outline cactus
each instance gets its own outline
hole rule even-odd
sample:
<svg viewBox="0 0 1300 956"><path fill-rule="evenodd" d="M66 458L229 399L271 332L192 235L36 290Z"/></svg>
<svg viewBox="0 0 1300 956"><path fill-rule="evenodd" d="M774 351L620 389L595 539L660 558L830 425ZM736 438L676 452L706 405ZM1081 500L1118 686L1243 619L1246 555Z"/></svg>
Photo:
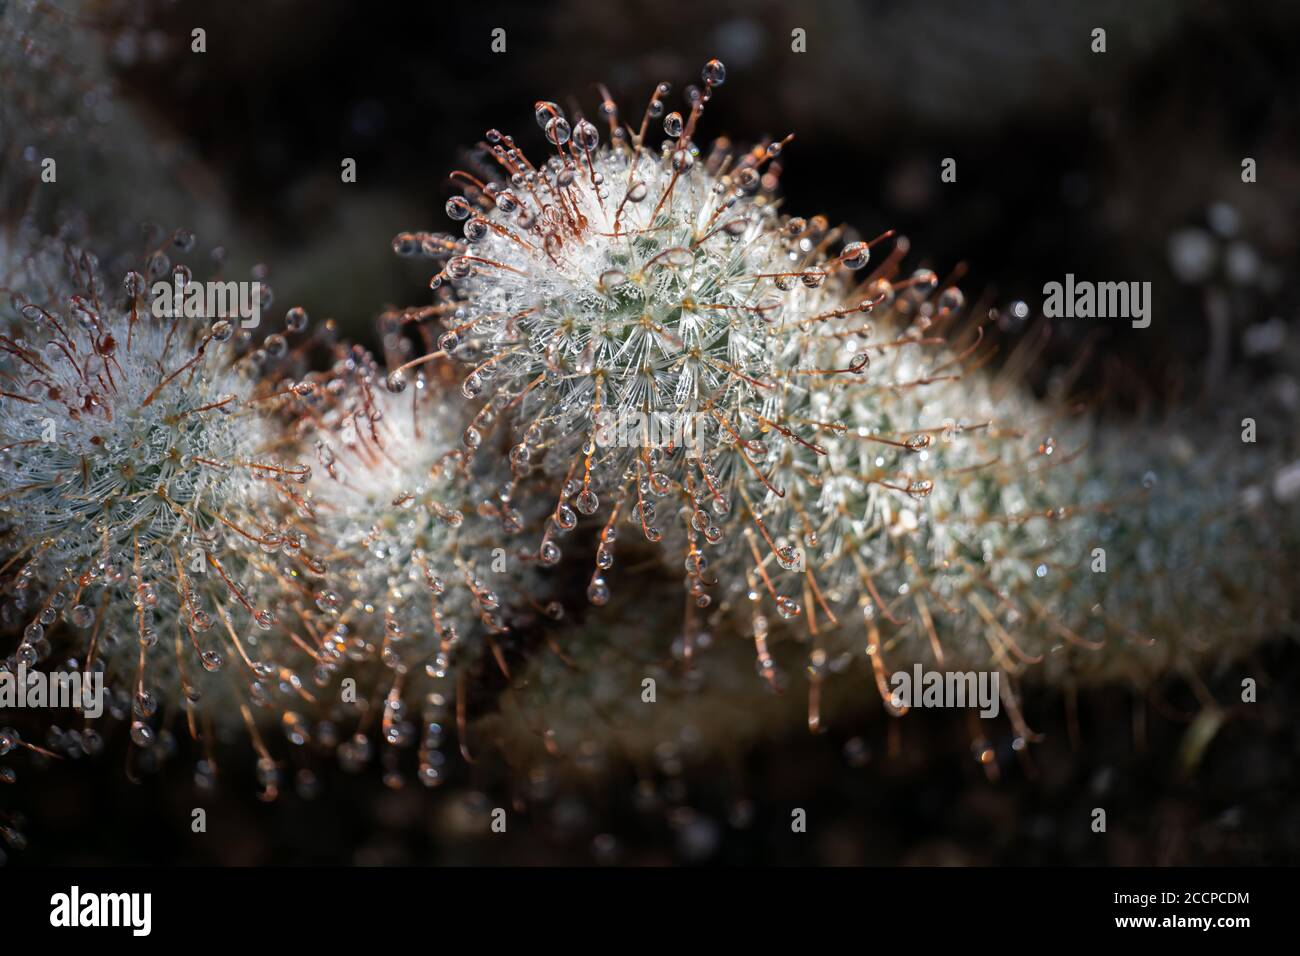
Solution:
<svg viewBox="0 0 1300 956"><path fill-rule="evenodd" d="M52 241L26 260L25 279L5 293L4 390L0 410L0 463L7 622L21 626L21 641L6 664L34 667L46 661L105 674L119 705L130 707L132 739L142 748L153 745L155 711L184 712L194 734L214 726L252 722L252 708L272 706L281 694L306 694L288 663L301 655L277 621L273 596L287 579L325 573L293 514L297 487L310 478L310 468L283 457L283 412L311 392L310 384L274 383L268 373L288 345L284 335L274 334L263 349L236 351L246 334L225 318L208 325L183 316L161 318L150 303L145 272L132 270L119 282L107 282L93 253ZM171 263L161 246L147 255L143 268L157 279ZM66 741L69 748L94 750L99 736L90 727ZM188 267L177 264L174 280L184 288L192 280ZM172 244L188 250L194 237L181 231Z"/></svg>
<svg viewBox="0 0 1300 956"><path fill-rule="evenodd" d="M314 520L331 570L326 583L315 596L314 626L321 645L314 679L330 700L347 700L333 679L363 682L353 702L362 706L359 713L336 707L338 717L366 727L365 706L371 704L382 713L380 739L394 748L405 748L416 738L415 714L419 715L419 779L430 787L442 781L444 735L463 693L461 660L495 650L493 638L506 632L506 608L520 600L512 577L489 572L493 560L505 561L505 548L493 554L506 521L490 522L476 512L491 476L470 475L459 447L459 408L447 400L437 380L416 372L414 386L396 394L383 386L395 376L383 374L372 356L357 348L345 351L322 387L331 406L309 419L304 440L313 442L319 465L308 485L305 503ZM341 751L346 763L363 763L372 750L369 735L360 728ZM284 717L290 739L302 745L310 734L310 716L292 712Z"/></svg>

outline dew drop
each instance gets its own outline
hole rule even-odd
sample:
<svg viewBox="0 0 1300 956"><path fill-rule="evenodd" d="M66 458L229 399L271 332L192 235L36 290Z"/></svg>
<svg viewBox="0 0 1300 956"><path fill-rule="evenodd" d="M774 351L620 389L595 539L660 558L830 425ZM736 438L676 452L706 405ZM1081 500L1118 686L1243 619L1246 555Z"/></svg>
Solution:
<svg viewBox="0 0 1300 956"><path fill-rule="evenodd" d="M545 129L552 119L564 115L556 103L549 101L538 101L535 105L535 118L537 123L540 128ZM500 137L499 132L496 136Z"/></svg>
<svg viewBox="0 0 1300 956"><path fill-rule="evenodd" d="M857 242L847 245L841 253L840 260L845 267L851 270L858 270L862 268L868 263L870 256L870 250L868 244L864 242Z"/></svg>
<svg viewBox="0 0 1300 956"><path fill-rule="evenodd" d="M599 133L596 127L590 121L583 119L578 122L573 132L574 143L588 154L597 148L599 141Z"/></svg>
<svg viewBox="0 0 1300 956"><path fill-rule="evenodd" d="M695 257L691 251L683 247L677 247L666 251L663 255L664 260L667 264L675 268L684 268L691 265L694 261Z"/></svg>
<svg viewBox="0 0 1300 956"><path fill-rule="evenodd" d="M568 531L573 529L577 523L577 518L575 512L567 505L561 505L556 511L554 516L556 525L563 531Z"/></svg>
<svg viewBox="0 0 1300 956"><path fill-rule="evenodd" d="M957 287L948 287L941 292L938 298L937 302L940 312L945 312L958 311L963 307L965 302L963 293Z"/></svg>
<svg viewBox="0 0 1300 956"><path fill-rule="evenodd" d="M918 269L912 274L910 290L915 298L924 298L938 285L938 276L934 271L927 269Z"/></svg>
<svg viewBox="0 0 1300 956"><path fill-rule="evenodd" d="M134 743L138 746L147 748L153 745L155 737L153 730L147 725L140 721L134 721L131 726L130 735Z"/></svg>
<svg viewBox="0 0 1300 956"><path fill-rule="evenodd" d="M129 271L124 278L124 288L127 296L133 299L137 299L144 294L146 287L146 281L144 276L140 273L136 271Z"/></svg>
<svg viewBox="0 0 1300 956"><path fill-rule="evenodd" d="M789 620L798 616L801 612L801 607L798 602L788 597L782 596L777 598L776 602L778 613L783 619Z"/></svg>
<svg viewBox="0 0 1300 956"><path fill-rule="evenodd" d="M133 596L133 604L138 608L152 608L157 606L158 600L156 590L152 584L145 582L138 586Z"/></svg>
<svg viewBox="0 0 1300 956"><path fill-rule="evenodd" d="M562 146L569 141L571 131L569 122L563 116L556 116L549 120L545 128L545 134L548 141L557 146Z"/></svg>
<svg viewBox="0 0 1300 956"><path fill-rule="evenodd" d="M455 196L448 200L445 207L446 214L452 219L456 221L464 221L471 215L472 209L469 202L463 197L459 196Z"/></svg>

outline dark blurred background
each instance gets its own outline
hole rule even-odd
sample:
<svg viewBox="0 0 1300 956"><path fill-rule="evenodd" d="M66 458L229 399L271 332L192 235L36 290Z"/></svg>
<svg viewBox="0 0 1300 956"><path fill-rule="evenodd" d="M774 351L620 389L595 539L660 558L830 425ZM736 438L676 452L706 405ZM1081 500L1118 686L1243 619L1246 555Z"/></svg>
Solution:
<svg viewBox="0 0 1300 956"><path fill-rule="evenodd" d="M121 96L160 140L183 147L194 210L220 208L229 234L202 237L247 262L270 262L277 303L336 318L348 336L374 342L373 318L383 306L426 301L428 264L396 259L389 244L399 230L447 228L448 170L464 166L485 129L496 126L540 150L531 104L541 98L592 116L603 81L632 120L658 80L672 83L674 105L710 56L725 61L728 79L707 110L700 140L723 134L739 143L795 132L781 172L787 211L849 223L867 238L892 227L912 239L912 265L947 273L964 263L967 299L1041 304L1043 283L1076 277L1153 282L1155 319L1145 331L1117 321L1057 323L1032 376L1037 386L1091 345L1090 381L1107 387L1105 409L1122 417L1144 403L1196 403L1236 376L1271 382L1294 406L1300 201L1300 4L1221 2L714 2L394 4L299 0L228 4L145 1L88 7ZM488 767L461 767L436 795L321 769L321 799L258 803L250 758L234 750L217 793L201 797L229 837L191 839L188 808L198 805L185 758L136 787L123 782L121 749L93 765L29 772L11 806L23 815L32 847L11 856L26 862L339 862L1256 863L1300 860L1300 757L1296 651L1274 650L1261 664L1274 682L1249 714L1234 713L1197 759L1187 758L1187 688L1165 688L1173 703L1148 718L1146 751L1134 747L1134 698L1120 690L1081 696L1082 734L1071 742L1060 697L1031 699L1031 722L1049 735L1030 768L1003 747L995 782L971 759L964 727L946 718L908 717L899 754L890 758L884 719L742 754L724 782L705 770L647 794L632 777L531 804L524 831L506 843L483 835L485 811L509 785ZM1104 841L1086 831L1086 808L1117 795L1127 808ZM787 808L796 799L818 822L816 838L791 838ZM1003 322L1006 353L1032 323ZM342 158L357 159L357 183L339 182ZM189 52L192 28L207 30L207 53ZM1257 160L1258 183L1241 182L1242 158ZM957 160L957 183L939 181L944 157ZM1093 28L1106 29L1106 53L1091 52ZM1229 700L1240 676L1227 674L1215 685ZM493 29L506 30L506 53L491 52ZM806 53L791 52L793 29L806 30Z"/></svg>
<svg viewBox="0 0 1300 956"><path fill-rule="evenodd" d="M198 154L242 235L219 240L274 266L278 296L335 316L355 335L365 335L380 304L424 302L428 269L395 259L387 243L400 230L450 227L441 207L452 191L447 178L491 126L512 132L535 151L545 144L532 119L532 102L544 98L592 116L603 81L634 122L656 81L672 82L674 104L710 56L726 62L729 78L707 113L701 138L724 135L739 143L794 132L782 175L787 211L852 224L867 238L892 227L912 238L915 264L943 274L965 262L967 298L1040 303L1042 285L1065 276L1153 281L1157 315L1153 330L1127 330L1124 323L1067 323L1054 330L1049 359L1064 360L1090 335L1112 356L1138 364L1144 388L1198 390L1208 370L1241 355L1246 329L1273 318L1292 319L1300 196L1300 7L1290 3L1100 1L1086 3L721 2L564 0L554 4L370 4L270 0L236 5L144 2L103 8L111 58L129 99ZM208 53L190 53L189 30L207 29ZM357 184L340 183L340 160L358 160ZM1242 158L1257 160L1259 183L1241 183ZM939 181L944 157L957 160L957 183ZM1105 28L1107 52L1093 54L1091 30ZM495 28L506 30L506 53L490 51ZM805 30L807 53L791 52L794 29Z"/></svg>
<svg viewBox="0 0 1300 956"><path fill-rule="evenodd" d="M124 733L117 733L104 757L36 768L24 760L19 781L0 808L17 816L27 847L5 847L13 864L671 865L676 864L850 865L1294 865L1300 858L1300 724L1300 652L1294 646L1269 650L1207 684L1224 708L1208 729L1203 708L1186 687L1172 683L1147 697L1121 689L1081 692L1075 704L1057 694L1030 691L1024 702L1027 718L1044 739L1023 754L1012 751L1010 727L993 729L991 765L974 760L966 723L936 710L832 725L817 737L797 727L724 761L685 761L680 768L628 768L544 779L508 774L486 749L471 767L452 754L446 782L438 789L385 787L375 766L351 775L329 760L302 758L315 780L306 796L291 785L275 802L260 802L252 752L245 741L220 750L222 772L213 790L195 787L192 769L199 755L181 739L173 758L154 774L132 765L139 783L128 783ZM1260 680L1259 703L1233 706L1243 674ZM510 811L506 835L488 830L494 806ZM807 833L790 830L794 806L807 811ZM208 832L191 833L192 810L206 810ZM1107 810L1107 833L1089 829L1096 807Z"/></svg>

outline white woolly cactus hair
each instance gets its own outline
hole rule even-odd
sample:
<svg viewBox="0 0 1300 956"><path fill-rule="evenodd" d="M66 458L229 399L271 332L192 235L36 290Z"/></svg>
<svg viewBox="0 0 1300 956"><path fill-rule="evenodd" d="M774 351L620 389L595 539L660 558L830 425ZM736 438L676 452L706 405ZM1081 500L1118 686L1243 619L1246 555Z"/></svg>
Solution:
<svg viewBox="0 0 1300 956"><path fill-rule="evenodd" d="M23 639L4 666L53 666L104 671L119 709L131 708L133 741L146 749L155 743L155 711L186 712L192 732L243 721L252 727L251 708L303 690L288 661L303 656L276 618L277 595L297 581L324 573L294 513L295 488L310 477L309 467L284 459L284 424L275 417L311 391L310 385L272 384L266 374L267 349L238 353L233 321L155 317L142 272L130 271L120 283L107 284L93 254L52 242L27 259L24 278L4 293L0 409L0 540L3 544L4 616L22 627ZM155 278L171 264L161 247L146 257ZM94 732L70 734L67 747L89 749ZM181 231L172 237L176 246L189 249L194 237ZM284 352L284 336L275 335L270 351ZM189 281L189 269L177 265L177 281Z"/></svg>

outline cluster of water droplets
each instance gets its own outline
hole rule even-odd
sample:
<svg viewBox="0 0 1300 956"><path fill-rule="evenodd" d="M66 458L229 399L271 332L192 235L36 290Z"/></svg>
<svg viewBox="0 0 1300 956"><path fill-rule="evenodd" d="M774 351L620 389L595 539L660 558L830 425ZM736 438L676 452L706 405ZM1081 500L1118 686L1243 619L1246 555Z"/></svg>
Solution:
<svg viewBox="0 0 1300 956"><path fill-rule="evenodd" d="M308 488L306 505L332 554L331 575L316 595L316 626L323 638L313 679L324 702L325 738L338 726L360 722L371 706L383 713L379 731L385 774L398 783L401 753L414 746L418 760L417 780L432 787L442 781L446 757L443 750L462 667L485 652L485 640L507 631L507 601L501 592L513 588L501 523L479 516L479 500L494 481L468 471L456 423L465 420L454 397L419 366L397 388L367 352L356 347L344 351L323 383L328 407L303 435L314 446L319 466ZM360 730L336 747L339 759L348 769L358 769L376 753L369 730ZM312 736L304 716L292 711L286 718L290 741L302 745ZM341 692L347 680L354 681L355 693Z"/></svg>

